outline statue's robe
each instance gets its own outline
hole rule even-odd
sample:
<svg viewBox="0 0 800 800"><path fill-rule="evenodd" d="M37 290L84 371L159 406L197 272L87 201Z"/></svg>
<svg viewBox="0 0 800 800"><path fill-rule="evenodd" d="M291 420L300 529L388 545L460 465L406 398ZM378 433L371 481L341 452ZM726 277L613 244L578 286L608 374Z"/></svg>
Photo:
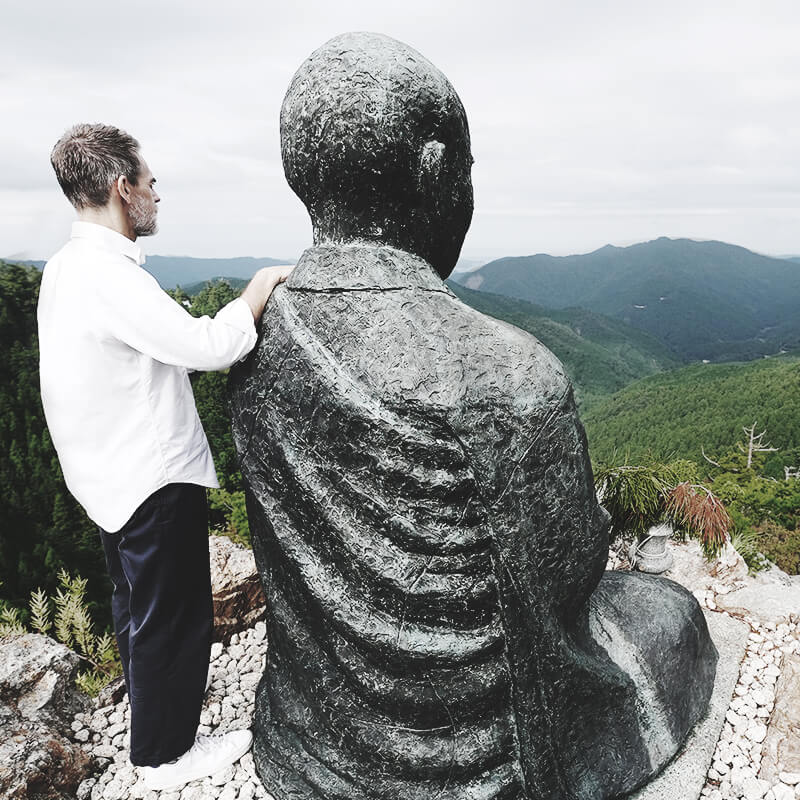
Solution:
<svg viewBox="0 0 800 800"><path fill-rule="evenodd" d="M605 798L630 790L664 766L706 707L713 686L716 654L699 607L690 593L664 578L604 572L607 556L607 515L597 504L584 434L562 365L535 337L463 305L424 261L389 247L323 246L306 251L286 285L277 288L265 311L257 350L231 376L234 435L245 480L252 541L268 602L268 657L256 699L254 756L259 775L276 798L447 800L458 798Z"/></svg>

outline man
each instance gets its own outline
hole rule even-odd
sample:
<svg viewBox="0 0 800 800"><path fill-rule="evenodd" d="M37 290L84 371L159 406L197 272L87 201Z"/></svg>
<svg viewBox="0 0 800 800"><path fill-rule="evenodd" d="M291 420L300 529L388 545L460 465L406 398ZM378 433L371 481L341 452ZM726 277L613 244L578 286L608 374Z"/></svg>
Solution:
<svg viewBox="0 0 800 800"><path fill-rule="evenodd" d="M79 214L69 242L45 265L38 307L41 390L46 419L69 489L98 525L113 586L112 611L131 707L130 761L141 768L148 789L175 788L233 763L249 749L252 736L247 729L212 738L196 735L208 669L212 623L205 488L218 486L209 446L195 408L187 370L223 370L244 357L256 343L255 326L274 287L288 276L291 266L260 269L240 297L221 309L215 318L195 318L165 294L146 270L137 238L155 233L159 198L153 176L134 138L112 126L81 124L69 129L54 147L50 160L62 189Z"/></svg>

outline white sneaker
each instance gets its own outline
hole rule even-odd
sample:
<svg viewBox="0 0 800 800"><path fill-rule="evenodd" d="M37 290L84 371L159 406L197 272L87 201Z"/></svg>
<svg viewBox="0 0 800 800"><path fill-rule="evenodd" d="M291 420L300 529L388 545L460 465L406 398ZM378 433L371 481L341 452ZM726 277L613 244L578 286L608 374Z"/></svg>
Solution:
<svg viewBox="0 0 800 800"><path fill-rule="evenodd" d="M175 761L154 767L139 767L140 773L148 790L161 790L178 788L189 782L215 773L234 763L250 749L252 742L252 733L248 730L236 730L223 735L206 736L199 733L192 748Z"/></svg>

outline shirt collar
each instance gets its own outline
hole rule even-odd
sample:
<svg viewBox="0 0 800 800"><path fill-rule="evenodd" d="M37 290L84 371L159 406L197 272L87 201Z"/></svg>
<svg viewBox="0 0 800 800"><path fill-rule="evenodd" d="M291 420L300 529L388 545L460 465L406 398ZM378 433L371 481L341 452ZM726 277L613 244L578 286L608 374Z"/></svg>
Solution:
<svg viewBox="0 0 800 800"><path fill-rule="evenodd" d="M103 225L81 221L75 221L72 225L71 239L88 239L106 250L123 255L132 260L139 266L144 265L145 257L142 250L137 244L121 234Z"/></svg>

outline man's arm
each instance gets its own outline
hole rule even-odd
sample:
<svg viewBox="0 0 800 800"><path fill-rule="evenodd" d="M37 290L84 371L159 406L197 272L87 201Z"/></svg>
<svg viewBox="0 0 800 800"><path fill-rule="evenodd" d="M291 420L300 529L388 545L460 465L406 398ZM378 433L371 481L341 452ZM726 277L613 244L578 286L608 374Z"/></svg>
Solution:
<svg viewBox="0 0 800 800"><path fill-rule="evenodd" d="M102 284L99 290L100 318L112 336L136 350L164 363L196 370L216 370L225 369L248 354L256 342L255 319L259 318L274 287L285 279L292 267L272 267L259 270L241 296L225 306L212 318L205 316L196 318L167 295L149 273L134 264L115 266L114 280Z"/></svg>

